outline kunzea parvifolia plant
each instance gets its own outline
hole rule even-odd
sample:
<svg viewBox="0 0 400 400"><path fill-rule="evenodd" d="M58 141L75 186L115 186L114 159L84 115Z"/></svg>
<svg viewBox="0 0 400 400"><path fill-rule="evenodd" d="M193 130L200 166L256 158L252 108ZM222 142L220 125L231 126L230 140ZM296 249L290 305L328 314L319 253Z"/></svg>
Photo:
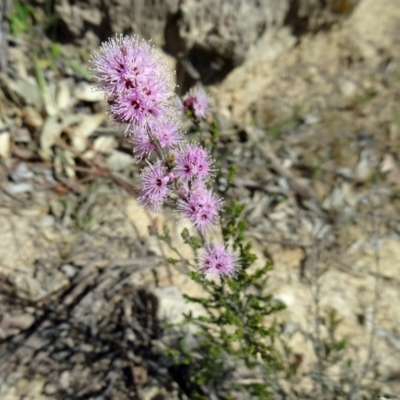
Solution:
<svg viewBox="0 0 400 400"><path fill-rule="evenodd" d="M186 228L182 233L183 240L194 249L195 264L181 258L167 260L172 264L185 262L194 281L203 286L208 296L201 298L184 295L188 301L202 304L205 311L204 315L195 318L192 314L185 315L185 323L196 325L199 339L195 357L188 356L183 349L175 353L177 362L185 363L191 372L190 379L193 384L190 395L194 398L207 398L207 391L212 390L228 398L237 390L245 390L254 395L264 399L274 392L273 373L280 366L274 347L275 328L273 323L266 324L264 318L282 309L283 305L264 292L271 264L250 272L249 267L257 260L251 249L251 244L245 241L246 223L239 218L245 206L232 199L226 207L220 194L214 189L218 168L218 124L212 116L209 97L200 86L190 89L181 99L175 94L174 73L169 70L157 51L150 43L135 36L118 35L104 43L91 57L91 70L97 83L97 88L104 92L108 105L109 116L114 122L125 126L125 133L133 142L133 157L144 165L139 178L140 188L137 200L148 211L158 213L167 205L175 210L177 215L190 221L196 233L192 236ZM255 383L248 380L229 382L239 362L249 369L261 368L263 380ZM194 131L198 133L196 142L182 130L182 117L191 120ZM158 236L163 239L179 254L166 229ZM229 185L234 179L234 166L230 166L226 181ZM219 226L221 230L220 240L213 238L210 232Z"/></svg>

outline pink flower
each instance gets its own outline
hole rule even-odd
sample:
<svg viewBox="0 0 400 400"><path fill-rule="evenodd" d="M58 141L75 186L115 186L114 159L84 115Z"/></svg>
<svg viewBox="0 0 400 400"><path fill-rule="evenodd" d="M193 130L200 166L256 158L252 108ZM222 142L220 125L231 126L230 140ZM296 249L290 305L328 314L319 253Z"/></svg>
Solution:
<svg viewBox="0 0 400 400"><path fill-rule="evenodd" d="M175 96L174 91L173 75L162 61L152 46L144 40L140 40L137 36L130 37L120 35L102 44L100 51L93 54L91 59L92 71L98 82L98 87L105 92L110 105L110 113L115 122L129 124L133 130L137 127L142 128L146 126L153 127L173 115L175 108L173 101Z"/></svg>
<svg viewBox="0 0 400 400"><path fill-rule="evenodd" d="M141 129L137 129L134 135L133 134L134 153L136 160L140 160L150 155L150 153L157 150L156 145L152 141L149 133L147 128L143 128Z"/></svg>
<svg viewBox="0 0 400 400"><path fill-rule="evenodd" d="M187 92L183 98L184 111L189 111L193 113L197 118L205 118L209 110L209 99L206 93L201 87L197 86L197 87L192 88Z"/></svg>
<svg viewBox="0 0 400 400"><path fill-rule="evenodd" d="M152 132L154 136L158 141L162 149L163 148L170 149L178 144L182 139L182 135L180 131L179 127L177 123L171 120L170 120L156 126Z"/></svg>
<svg viewBox="0 0 400 400"><path fill-rule="evenodd" d="M215 275L221 277L233 277L237 274L238 266L238 257L236 253L228 251L223 244L218 244L210 243L205 246L199 257L200 265L200 271L206 274Z"/></svg>
<svg viewBox="0 0 400 400"><path fill-rule="evenodd" d="M141 77L137 79L136 86L128 90L121 91L116 99L114 99L110 107L110 112L115 122L124 123L128 123L134 131L137 126L139 129L147 126L153 128L166 119L171 117L173 108L168 101L169 94L161 83L159 77L155 76L153 77Z"/></svg>
<svg viewBox="0 0 400 400"><path fill-rule="evenodd" d="M183 216L189 219L198 230L204 234L208 230L218 221L219 214L222 204L221 199L214 194L214 193L207 189L203 183L196 182L189 191L189 195L187 198L179 200L177 206L178 212Z"/></svg>
<svg viewBox="0 0 400 400"><path fill-rule="evenodd" d="M168 186L169 181L173 179L173 174L169 173L160 160L153 165L150 165L143 170L140 177L141 185L142 187L138 197L138 203L154 212L157 212L161 210L163 202L169 194L170 190Z"/></svg>
<svg viewBox="0 0 400 400"><path fill-rule="evenodd" d="M159 145L162 149L169 149L173 147L181 141L182 137L178 124L170 120L155 126L152 131L147 128L138 128L130 135L133 137L134 151L135 156L139 161L152 153L150 152L157 152L157 147L155 141L156 139L158 141Z"/></svg>
<svg viewBox="0 0 400 400"><path fill-rule="evenodd" d="M154 51L149 44L137 36L130 37L128 36L118 35L114 38L110 39L102 44L99 52L92 53L91 62L92 66L91 70L98 82L99 88L105 91L107 97L110 95L125 89L129 89L136 86L136 78L142 76L147 76L157 69L159 69L156 58L154 56Z"/></svg>
<svg viewBox="0 0 400 400"><path fill-rule="evenodd" d="M175 166L174 171L178 179L185 181L188 181L194 178L205 181L210 177L212 162L212 160L208 152L201 146L194 144L189 144L175 152Z"/></svg>

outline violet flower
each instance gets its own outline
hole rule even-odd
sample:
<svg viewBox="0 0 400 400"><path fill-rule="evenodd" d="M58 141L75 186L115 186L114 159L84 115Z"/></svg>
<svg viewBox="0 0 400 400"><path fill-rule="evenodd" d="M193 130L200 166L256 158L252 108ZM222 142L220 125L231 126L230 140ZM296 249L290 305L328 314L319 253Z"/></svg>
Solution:
<svg viewBox="0 0 400 400"><path fill-rule="evenodd" d="M138 202L144 207L149 209L154 212L159 212L161 209L164 201L170 193L170 189L168 186L169 181L173 179L173 174L169 173L163 163L159 160L155 164L147 166L142 172L140 178L142 188L138 197Z"/></svg>
<svg viewBox="0 0 400 400"><path fill-rule="evenodd" d="M156 140L161 149L169 150L181 142L182 136L179 125L174 121L170 120L159 124L152 130L148 128L138 128L133 136L134 154L137 160L143 159L158 150Z"/></svg>
<svg viewBox="0 0 400 400"><path fill-rule="evenodd" d="M157 146L153 142L149 132L148 128L138 128L133 138L132 142L134 146L133 151L135 157L138 162L146 157L147 157L153 152L157 151Z"/></svg>
<svg viewBox="0 0 400 400"><path fill-rule="evenodd" d="M192 88L187 92L183 98L183 103L184 111L188 111L193 113L195 117L201 119L206 117L209 111L209 99L207 95L201 87L197 86Z"/></svg>
<svg viewBox="0 0 400 400"><path fill-rule="evenodd" d="M170 120L156 126L153 131L154 136L158 141L162 149L171 149L177 145L182 141L182 136L179 125L174 120Z"/></svg>
<svg viewBox="0 0 400 400"><path fill-rule="evenodd" d="M178 211L182 216L187 218L191 221L195 228L199 230L204 235L211 227L217 223L222 203L221 199L212 192L206 188L204 184L195 184L187 198L179 200L177 206Z"/></svg>
<svg viewBox="0 0 400 400"><path fill-rule="evenodd" d="M234 277L237 273L238 268L239 264L238 261L238 257L236 253L228 251L223 244L210 243L205 245L204 249L201 252L199 257L200 265L200 271L208 275L213 275L221 277Z"/></svg>
<svg viewBox="0 0 400 400"><path fill-rule="evenodd" d="M182 135L178 121L184 111L189 112L197 119L206 118L210 108L208 95L199 87L191 88L181 102L174 93L173 76L152 45L136 36L131 37L120 35L102 44L99 51L94 53L91 59L92 71L97 81L97 88L104 91L109 107L109 114L114 122L127 124L126 132L132 137L135 159L140 160L145 159L149 165L142 170L140 177L141 189L138 196L138 202L144 207L154 212L160 211L166 199L174 201L179 214L189 219L205 241L205 235L213 225L217 225L223 201L205 185L212 175L212 158L206 149L197 144L191 143L182 144ZM224 244L205 244L200 254L200 270L206 274L213 274L222 277L235 275L238 267L238 256L228 251ZM155 162L149 162L150 157L155 157Z"/></svg>
<svg viewBox="0 0 400 400"><path fill-rule="evenodd" d="M174 171L178 179L184 181L188 181L194 178L205 181L209 179L211 172L212 160L207 150L199 145L193 144L187 144L187 145L176 151L174 155L175 157L175 166Z"/></svg>
<svg viewBox="0 0 400 400"><path fill-rule="evenodd" d="M99 52L94 53L91 59L92 71L97 81L98 88L104 91L110 105L110 114L115 122L128 124L128 128L133 134L136 129L146 126L153 128L166 119L173 117L175 107L173 103L174 91L173 75L150 44L136 36L130 37L120 35L102 44Z"/></svg>

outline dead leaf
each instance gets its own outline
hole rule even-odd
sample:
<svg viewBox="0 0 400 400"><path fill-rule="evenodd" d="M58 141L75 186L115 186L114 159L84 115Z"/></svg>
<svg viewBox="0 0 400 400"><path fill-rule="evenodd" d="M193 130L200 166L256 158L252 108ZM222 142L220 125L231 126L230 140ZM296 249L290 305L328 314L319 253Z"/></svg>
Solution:
<svg viewBox="0 0 400 400"><path fill-rule="evenodd" d="M104 113L100 113L92 115L85 116L81 122L72 130L72 144L75 149L81 152L87 149L87 140L90 135L99 127L104 120L106 116Z"/></svg>
<svg viewBox="0 0 400 400"><path fill-rule="evenodd" d="M66 174L69 178L75 178L75 161L74 154L71 152L67 150L62 150L61 155L62 165L64 170Z"/></svg>
<svg viewBox="0 0 400 400"><path fill-rule="evenodd" d="M66 195L70 190L66 187L60 184L52 187L51 190L57 194L62 195Z"/></svg>
<svg viewBox="0 0 400 400"><path fill-rule="evenodd" d="M101 136L97 138L96 138L93 145L94 149L101 153L106 154L110 154L117 148L118 144L116 139L112 136Z"/></svg>
<svg viewBox="0 0 400 400"><path fill-rule="evenodd" d="M42 95L43 102L46 113L50 116L54 116L59 114L59 112L56 101L56 85L53 83L49 83L44 89Z"/></svg>
<svg viewBox="0 0 400 400"><path fill-rule="evenodd" d="M393 155L389 153L386 153L380 166L381 173L382 172L386 173L389 172L394 172L399 170L399 168Z"/></svg>
<svg viewBox="0 0 400 400"><path fill-rule="evenodd" d="M0 157L4 159L6 159L10 158L11 153L10 138L10 133L6 131L7 132L4 132L0 133Z"/></svg>
<svg viewBox="0 0 400 400"><path fill-rule="evenodd" d="M96 86L87 82L79 82L75 88L73 94L76 99L89 102L96 102L101 101L104 97L97 89L96 91Z"/></svg>
<svg viewBox="0 0 400 400"><path fill-rule="evenodd" d="M46 160L51 160L53 154L51 149L59 138L62 132L65 128L74 124L80 121L84 117L81 115L70 115L63 118L58 117L54 115L47 118L47 119L43 127L40 137L40 153L42 157Z"/></svg>
<svg viewBox="0 0 400 400"><path fill-rule="evenodd" d="M127 154L123 152L118 151L114 151L108 158L107 160L107 164L111 170L116 171L122 171L126 169L131 165L134 163L134 159L132 155Z"/></svg>
<svg viewBox="0 0 400 400"><path fill-rule="evenodd" d="M64 79L59 82L57 86L57 92L56 103L59 111L62 111L68 109L71 105L73 101L70 90L67 80Z"/></svg>
<svg viewBox="0 0 400 400"><path fill-rule="evenodd" d="M26 107L22 112L22 119L25 125L26 125L31 128L37 129L43 126L43 119L40 113L35 108L31 107Z"/></svg>
<svg viewBox="0 0 400 400"><path fill-rule="evenodd" d="M20 79L14 80L10 80L5 80L8 90L14 93L21 99L22 99L25 104L37 106L42 104L42 101L40 91L35 81L29 82L25 80Z"/></svg>

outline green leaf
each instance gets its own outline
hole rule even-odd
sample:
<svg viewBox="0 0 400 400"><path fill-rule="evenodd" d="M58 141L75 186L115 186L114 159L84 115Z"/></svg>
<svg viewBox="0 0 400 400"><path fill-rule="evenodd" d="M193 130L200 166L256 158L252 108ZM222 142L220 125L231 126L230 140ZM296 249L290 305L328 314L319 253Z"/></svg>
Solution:
<svg viewBox="0 0 400 400"><path fill-rule="evenodd" d="M45 78L44 73L38 62L38 61L35 55L33 58L34 64L36 79L39 89L42 94L45 92L46 88L47 87Z"/></svg>
<svg viewBox="0 0 400 400"><path fill-rule="evenodd" d="M52 60L57 60L61 55L62 47L60 43L53 43L51 46L50 50L51 56L54 59Z"/></svg>
<svg viewBox="0 0 400 400"><path fill-rule="evenodd" d="M188 240L190 236L189 232L187 228L184 228L181 233L181 237L186 241Z"/></svg>
<svg viewBox="0 0 400 400"><path fill-rule="evenodd" d="M27 32L29 28L28 20L31 13L29 6L17 0L14 0L15 11L9 14L9 21L11 34L14 36L18 36L21 32Z"/></svg>
<svg viewBox="0 0 400 400"><path fill-rule="evenodd" d="M91 80L93 79L92 75L87 68L79 64L72 60L68 59L64 57L60 57L60 58L64 64L66 64L68 66L80 75L85 78L89 80Z"/></svg>
<svg viewBox="0 0 400 400"><path fill-rule="evenodd" d="M229 169L227 178L229 185L232 185L234 181L236 174L236 167L237 166L233 165Z"/></svg>

